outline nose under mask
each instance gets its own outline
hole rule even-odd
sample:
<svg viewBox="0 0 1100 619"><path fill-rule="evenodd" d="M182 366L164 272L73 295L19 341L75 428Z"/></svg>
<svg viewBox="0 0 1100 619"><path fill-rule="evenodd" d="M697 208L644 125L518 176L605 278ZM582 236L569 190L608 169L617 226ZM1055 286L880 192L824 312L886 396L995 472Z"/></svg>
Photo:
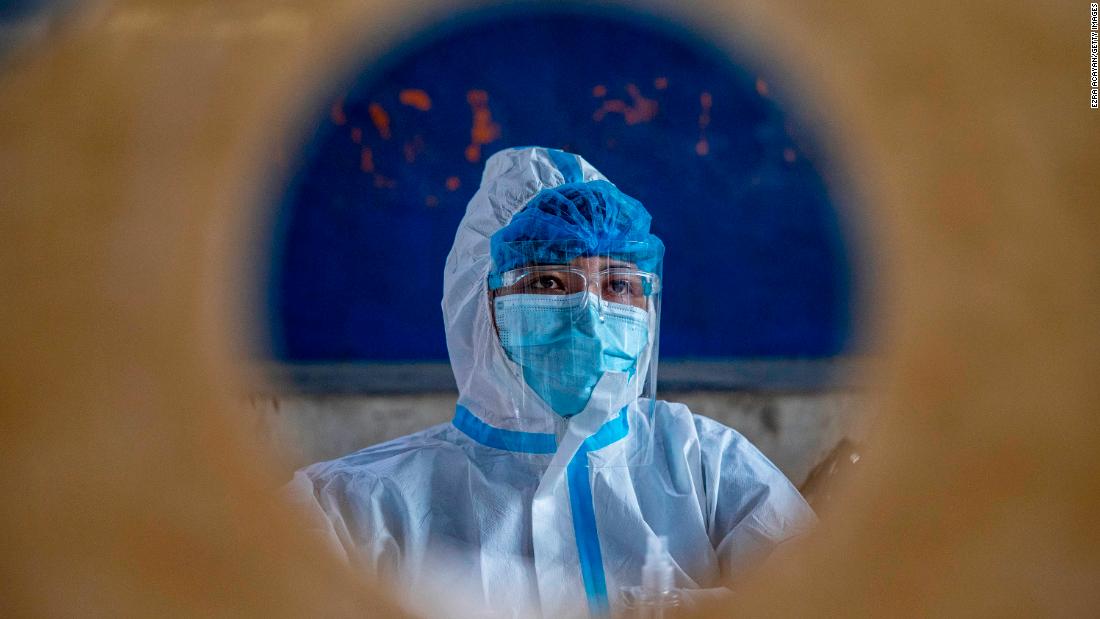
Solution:
<svg viewBox="0 0 1100 619"><path fill-rule="evenodd" d="M631 306L605 302L590 293L584 292L573 295L560 296L518 294L495 298L495 319L502 346L510 359L521 367L525 382L558 414L568 418L584 410L597 383L606 372L624 372L632 379L637 373L637 364L648 343L648 314L646 310ZM588 295L583 309L577 309L579 295ZM627 381L628 388L634 388L635 381Z"/></svg>

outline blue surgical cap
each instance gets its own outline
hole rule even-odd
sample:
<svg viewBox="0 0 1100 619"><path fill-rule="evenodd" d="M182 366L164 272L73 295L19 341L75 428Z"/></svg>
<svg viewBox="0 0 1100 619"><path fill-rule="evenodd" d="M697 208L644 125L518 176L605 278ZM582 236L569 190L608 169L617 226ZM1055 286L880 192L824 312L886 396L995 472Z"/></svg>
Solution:
<svg viewBox="0 0 1100 619"><path fill-rule="evenodd" d="M650 232L651 216L639 201L625 194L607 180L567 183L540 191L514 216L509 224L490 237L490 251L493 263L490 282L499 281L500 274L516 268L533 264L564 264L581 256L605 256L634 263L642 270L658 273L664 250L662 241Z"/></svg>

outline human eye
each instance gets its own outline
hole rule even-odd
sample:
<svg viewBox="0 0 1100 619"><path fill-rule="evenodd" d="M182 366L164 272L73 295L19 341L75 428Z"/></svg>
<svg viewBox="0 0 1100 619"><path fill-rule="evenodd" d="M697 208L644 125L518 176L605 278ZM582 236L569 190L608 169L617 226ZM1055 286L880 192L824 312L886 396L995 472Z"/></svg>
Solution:
<svg viewBox="0 0 1100 619"><path fill-rule="evenodd" d="M632 292L631 282L629 280L622 278L618 278L616 279L612 279L608 281L608 290L618 295L624 295Z"/></svg>
<svg viewBox="0 0 1100 619"><path fill-rule="evenodd" d="M641 283L638 277L627 274L611 274L605 282L605 288L606 292L617 296L635 296L640 294L642 289Z"/></svg>
<svg viewBox="0 0 1100 619"><path fill-rule="evenodd" d="M535 278L531 286L532 289L543 290L551 290L562 289L563 285L559 278L547 275L543 275Z"/></svg>
<svg viewBox="0 0 1100 619"><path fill-rule="evenodd" d="M522 284L522 288L530 292L545 294L552 294L559 293L565 290L566 286L563 280L559 275L551 273L534 273L525 278Z"/></svg>

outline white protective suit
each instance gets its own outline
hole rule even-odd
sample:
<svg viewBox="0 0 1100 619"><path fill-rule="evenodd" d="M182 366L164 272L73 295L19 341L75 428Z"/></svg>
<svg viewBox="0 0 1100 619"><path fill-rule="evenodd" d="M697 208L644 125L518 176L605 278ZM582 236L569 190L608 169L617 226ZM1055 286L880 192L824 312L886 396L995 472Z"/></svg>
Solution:
<svg viewBox="0 0 1100 619"><path fill-rule="evenodd" d="M460 394L455 420L330 461L309 466L296 474L292 487L314 509L324 511L324 527L354 565L391 577L423 610L425 598L441 597L449 606L436 608L440 614L455 615L568 617L605 614L618 608L622 587L638 586L649 537L666 535L678 589L699 589L729 585L782 541L810 529L816 517L786 477L739 433L708 418L693 415L685 405L658 401L650 417L649 400L635 400L617 417L595 407L567 420L539 403L501 347L490 315L486 279L490 269L489 238L542 189L569 181L606 179L581 157L533 147L501 151L488 159L480 188L471 200L446 263L443 308L449 354ZM642 466L616 466L616 459L644 444L652 454Z"/></svg>

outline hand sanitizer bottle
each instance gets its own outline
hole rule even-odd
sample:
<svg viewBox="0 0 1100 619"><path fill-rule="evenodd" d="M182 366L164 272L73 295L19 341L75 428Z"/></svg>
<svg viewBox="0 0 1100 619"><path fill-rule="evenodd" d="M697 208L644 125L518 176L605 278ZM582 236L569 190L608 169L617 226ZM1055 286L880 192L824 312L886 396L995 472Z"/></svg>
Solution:
<svg viewBox="0 0 1100 619"><path fill-rule="evenodd" d="M673 587L673 565L668 552L667 538L663 536L655 536L648 539L646 557L642 569L642 586L624 588L623 593L630 616L646 619L665 619L665 609L680 606L679 592Z"/></svg>

